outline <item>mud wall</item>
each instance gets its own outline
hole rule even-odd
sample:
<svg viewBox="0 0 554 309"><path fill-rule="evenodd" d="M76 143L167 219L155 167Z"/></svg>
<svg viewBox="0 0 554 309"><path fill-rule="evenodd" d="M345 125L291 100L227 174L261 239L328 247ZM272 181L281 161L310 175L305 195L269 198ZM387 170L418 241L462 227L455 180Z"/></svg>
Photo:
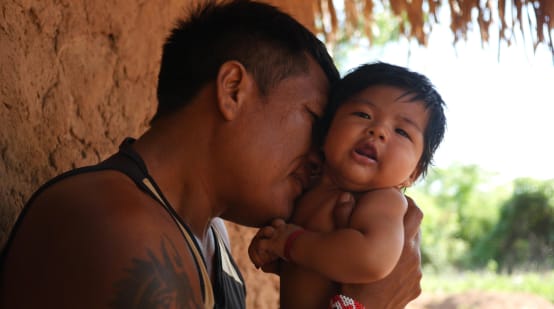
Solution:
<svg viewBox="0 0 554 309"><path fill-rule="evenodd" d="M163 0L92 1L78 0L51 0L31 1L2 0L0 6L0 245L4 244L8 233L24 203L38 186L53 176L71 168L96 163L115 151L124 136L138 136L147 129L148 122L155 110L155 88L162 43L174 20L186 13L185 8L194 1ZM277 277L257 272L249 263L246 253L247 242L253 234L252 230L228 224L235 253L244 272L248 287L248 308L277 308ZM267 0L287 11L306 24L312 25L311 1Z"/></svg>

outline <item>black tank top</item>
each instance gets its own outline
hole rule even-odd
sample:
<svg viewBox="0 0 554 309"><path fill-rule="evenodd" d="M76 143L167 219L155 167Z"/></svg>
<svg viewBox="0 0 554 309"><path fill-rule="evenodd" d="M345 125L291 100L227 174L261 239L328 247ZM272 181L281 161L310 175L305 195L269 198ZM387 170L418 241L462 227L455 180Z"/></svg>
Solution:
<svg viewBox="0 0 554 309"><path fill-rule="evenodd" d="M143 191L159 202L162 207L169 213L180 230L186 243L193 254L201 283L205 308L245 308L246 291L242 275L223 240L223 236L216 226L210 226L215 242L215 249L213 261L213 285L210 281L205 261L201 253L201 249L192 232L170 205L153 179L149 174L143 159L130 147L135 139L127 138L122 143L118 152L106 160L96 165L84 167L69 171L53 178L36 191L21 212L5 246L0 256L0 274L4 264L4 259L10 247L16 232L35 197L48 187L61 180L74 175L103 170L117 170L128 176Z"/></svg>

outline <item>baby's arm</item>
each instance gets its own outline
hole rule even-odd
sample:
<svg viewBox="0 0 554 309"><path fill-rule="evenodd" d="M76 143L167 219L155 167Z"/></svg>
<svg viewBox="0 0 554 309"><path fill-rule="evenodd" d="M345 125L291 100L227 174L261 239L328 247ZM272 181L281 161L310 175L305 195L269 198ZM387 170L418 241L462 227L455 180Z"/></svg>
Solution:
<svg viewBox="0 0 554 309"><path fill-rule="evenodd" d="M401 252L404 240L403 219L407 206L407 200L398 189L391 188L371 191L360 197L352 213L349 227L326 233L318 233L309 231L297 232L301 227L290 224L282 224L278 226L274 226L275 232L270 239L264 239L264 247L272 253L320 273L333 281L348 283L367 283L383 278L391 271L397 262Z"/></svg>
<svg viewBox="0 0 554 309"><path fill-rule="evenodd" d="M344 259L344 263L351 266L350 270L354 274L359 273L364 276L366 275L375 280L383 278L391 272L397 263L400 257L404 243L404 226L403 222L407 207L407 202L406 198L401 191L395 188L389 188L371 191L365 194L359 199L358 203L353 212L349 227L352 229L360 232L365 240L357 250L359 255L359 259ZM347 248L356 248L354 242ZM351 280L341 282L352 282Z"/></svg>

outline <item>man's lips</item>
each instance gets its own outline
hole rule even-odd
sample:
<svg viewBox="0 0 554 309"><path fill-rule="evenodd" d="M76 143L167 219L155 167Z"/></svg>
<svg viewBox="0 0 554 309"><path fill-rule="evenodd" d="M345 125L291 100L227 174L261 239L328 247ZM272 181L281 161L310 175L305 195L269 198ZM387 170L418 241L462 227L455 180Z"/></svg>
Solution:
<svg viewBox="0 0 554 309"><path fill-rule="evenodd" d="M377 151L374 145L368 142L365 142L354 149L355 153L359 155L367 158L372 160L373 161L377 162L378 160L378 156Z"/></svg>

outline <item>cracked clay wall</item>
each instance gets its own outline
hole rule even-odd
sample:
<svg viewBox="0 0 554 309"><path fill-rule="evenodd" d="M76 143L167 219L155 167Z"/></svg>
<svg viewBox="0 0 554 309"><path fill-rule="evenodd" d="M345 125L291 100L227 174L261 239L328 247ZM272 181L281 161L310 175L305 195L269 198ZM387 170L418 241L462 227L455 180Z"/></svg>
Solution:
<svg viewBox="0 0 554 309"><path fill-rule="evenodd" d="M71 168L96 163L115 151L124 136L139 136L147 127L148 122L155 110L155 88L162 42L174 20L185 13L184 8L192 1L163 0L92 1L80 0L43 0L39 1L3 0L0 4L0 248L3 244L24 203L38 186L50 178ZM256 271L248 260L246 249L254 231L228 223L234 252L248 282L248 308L277 308L277 277ZM307 24L312 25L311 1L275 0L270 2L288 11Z"/></svg>

